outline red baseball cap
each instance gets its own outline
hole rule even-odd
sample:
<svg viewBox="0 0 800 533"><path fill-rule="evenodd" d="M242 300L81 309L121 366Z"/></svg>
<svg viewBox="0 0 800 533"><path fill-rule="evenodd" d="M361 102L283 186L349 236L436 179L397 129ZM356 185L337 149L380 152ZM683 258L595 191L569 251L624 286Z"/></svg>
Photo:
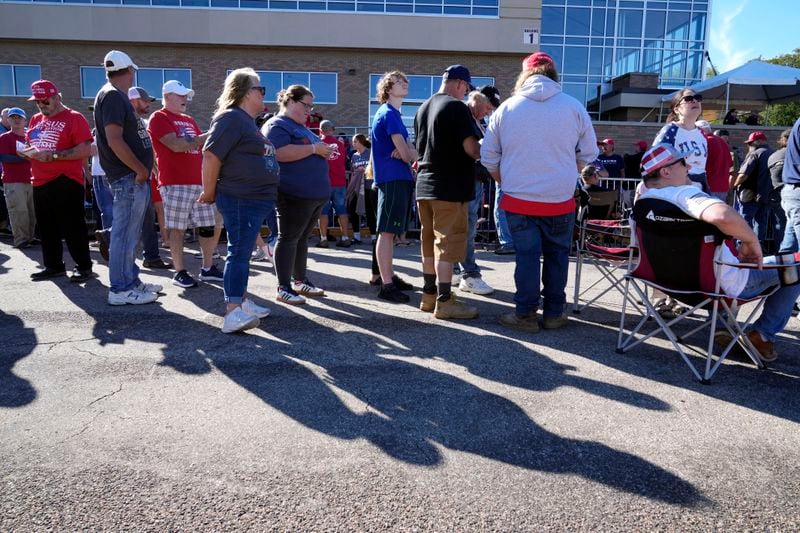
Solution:
<svg viewBox="0 0 800 533"><path fill-rule="evenodd" d="M614 140L611 138L607 138L598 142L598 144L602 144L614 146L615 144Z"/></svg>
<svg viewBox="0 0 800 533"><path fill-rule="evenodd" d="M59 92L56 86L51 82L47 80L39 80L31 83L31 91L32 95L27 101L44 100L49 99L49 98L58 94Z"/></svg>
<svg viewBox="0 0 800 533"><path fill-rule="evenodd" d="M767 140L766 136L763 132L759 131L756 131L751 133L746 141L743 141L747 144L751 143L758 140Z"/></svg>
<svg viewBox="0 0 800 533"><path fill-rule="evenodd" d="M537 52L526 57L523 61L522 66L523 70L530 70L536 67L550 63L550 64L554 63L552 57L547 54L543 52Z"/></svg>
<svg viewBox="0 0 800 533"><path fill-rule="evenodd" d="M642 140L636 143L636 146L638 150L643 151L647 149L648 145L648 143Z"/></svg>

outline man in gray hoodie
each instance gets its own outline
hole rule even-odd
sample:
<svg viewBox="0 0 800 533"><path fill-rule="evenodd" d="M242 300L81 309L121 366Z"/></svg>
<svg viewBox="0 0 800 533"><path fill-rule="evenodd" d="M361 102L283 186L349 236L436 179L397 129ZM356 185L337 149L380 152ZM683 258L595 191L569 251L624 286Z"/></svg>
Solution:
<svg viewBox="0 0 800 533"><path fill-rule="evenodd" d="M515 285L515 312L500 316L500 322L506 326L532 332L539 331L537 312L542 298L543 327L552 330L568 323L564 310L566 302L565 288L569 270L569 251L575 216L574 194L579 169L595 160L599 154L591 121L583 105L562 91L554 62L549 55L540 52L528 56L523 63L513 96L504 102L492 116L481 149L481 161L504 191L501 208L505 210L516 250ZM540 268L540 258L543 254L545 263Z"/></svg>

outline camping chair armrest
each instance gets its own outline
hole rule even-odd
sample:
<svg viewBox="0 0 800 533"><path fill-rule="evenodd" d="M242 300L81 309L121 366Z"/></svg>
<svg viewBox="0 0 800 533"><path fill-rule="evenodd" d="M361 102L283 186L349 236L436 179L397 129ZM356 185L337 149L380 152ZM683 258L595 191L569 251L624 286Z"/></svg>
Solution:
<svg viewBox="0 0 800 533"><path fill-rule="evenodd" d="M759 269L759 265L755 263L734 263L717 260L715 260L715 264L727 266L744 269ZM774 269L782 269L800 266L800 262L793 262L795 263L781 264L762 264L760 268L765 270Z"/></svg>

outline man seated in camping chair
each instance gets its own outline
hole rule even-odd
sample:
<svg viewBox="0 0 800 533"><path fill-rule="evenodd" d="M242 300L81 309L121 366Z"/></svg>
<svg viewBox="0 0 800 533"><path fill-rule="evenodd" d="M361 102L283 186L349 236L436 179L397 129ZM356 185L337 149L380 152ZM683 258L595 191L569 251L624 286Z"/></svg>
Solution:
<svg viewBox="0 0 800 533"><path fill-rule="evenodd" d="M579 192L581 208L588 205L588 210L584 216L589 220L600 219L605 220L615 218L616 210L619 197L619 192L599 185L600 176L596 167L592 165L588 165L582 169L580 176L581 180Z"/></svg>
<svg viewBox="0 0 800 533"><path fill-rule="evenodd" d="M761 314L746 334L763 362L772 362L778 358L774 345L778 333L784 329L791 316L793 304L800 294L800 285L796 280L797 266L784 269L762 267L762 265L796 263L800 255L764 258L757 236L744 219L731 207L722 201L703 192L688 179L688 167L684 158L691 152L680 152L670 144L659 144L649 149L642 158L642 174L646 189L634 206L634 219L637 224L662 223L679 228L687 216L714 226L718 232L739 242L738 259L727 246L723 246L721 261L732 264L755 263L759 268L739 268L722 264L719 276L721 292L735 298L750 299L780 285L781 286L767 297ZM655 243L646 253L653 255L666 253ZM673 261L669 258L664 258L667 265Z"/></svg>

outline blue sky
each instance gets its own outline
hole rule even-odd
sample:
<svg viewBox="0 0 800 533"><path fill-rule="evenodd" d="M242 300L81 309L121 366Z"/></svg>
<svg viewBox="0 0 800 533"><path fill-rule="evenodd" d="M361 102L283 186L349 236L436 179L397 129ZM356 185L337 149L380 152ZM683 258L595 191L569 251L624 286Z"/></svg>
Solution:
<svg viewBox="0 0 800 533"><path fill-rule="evenodd" d="M766 59L790 52L796 48L800 48L800 2L796 0L711 0L711 21L708 42L709 53L712 61L720 73L744 64L748 60L761 56Z"/></svg>

